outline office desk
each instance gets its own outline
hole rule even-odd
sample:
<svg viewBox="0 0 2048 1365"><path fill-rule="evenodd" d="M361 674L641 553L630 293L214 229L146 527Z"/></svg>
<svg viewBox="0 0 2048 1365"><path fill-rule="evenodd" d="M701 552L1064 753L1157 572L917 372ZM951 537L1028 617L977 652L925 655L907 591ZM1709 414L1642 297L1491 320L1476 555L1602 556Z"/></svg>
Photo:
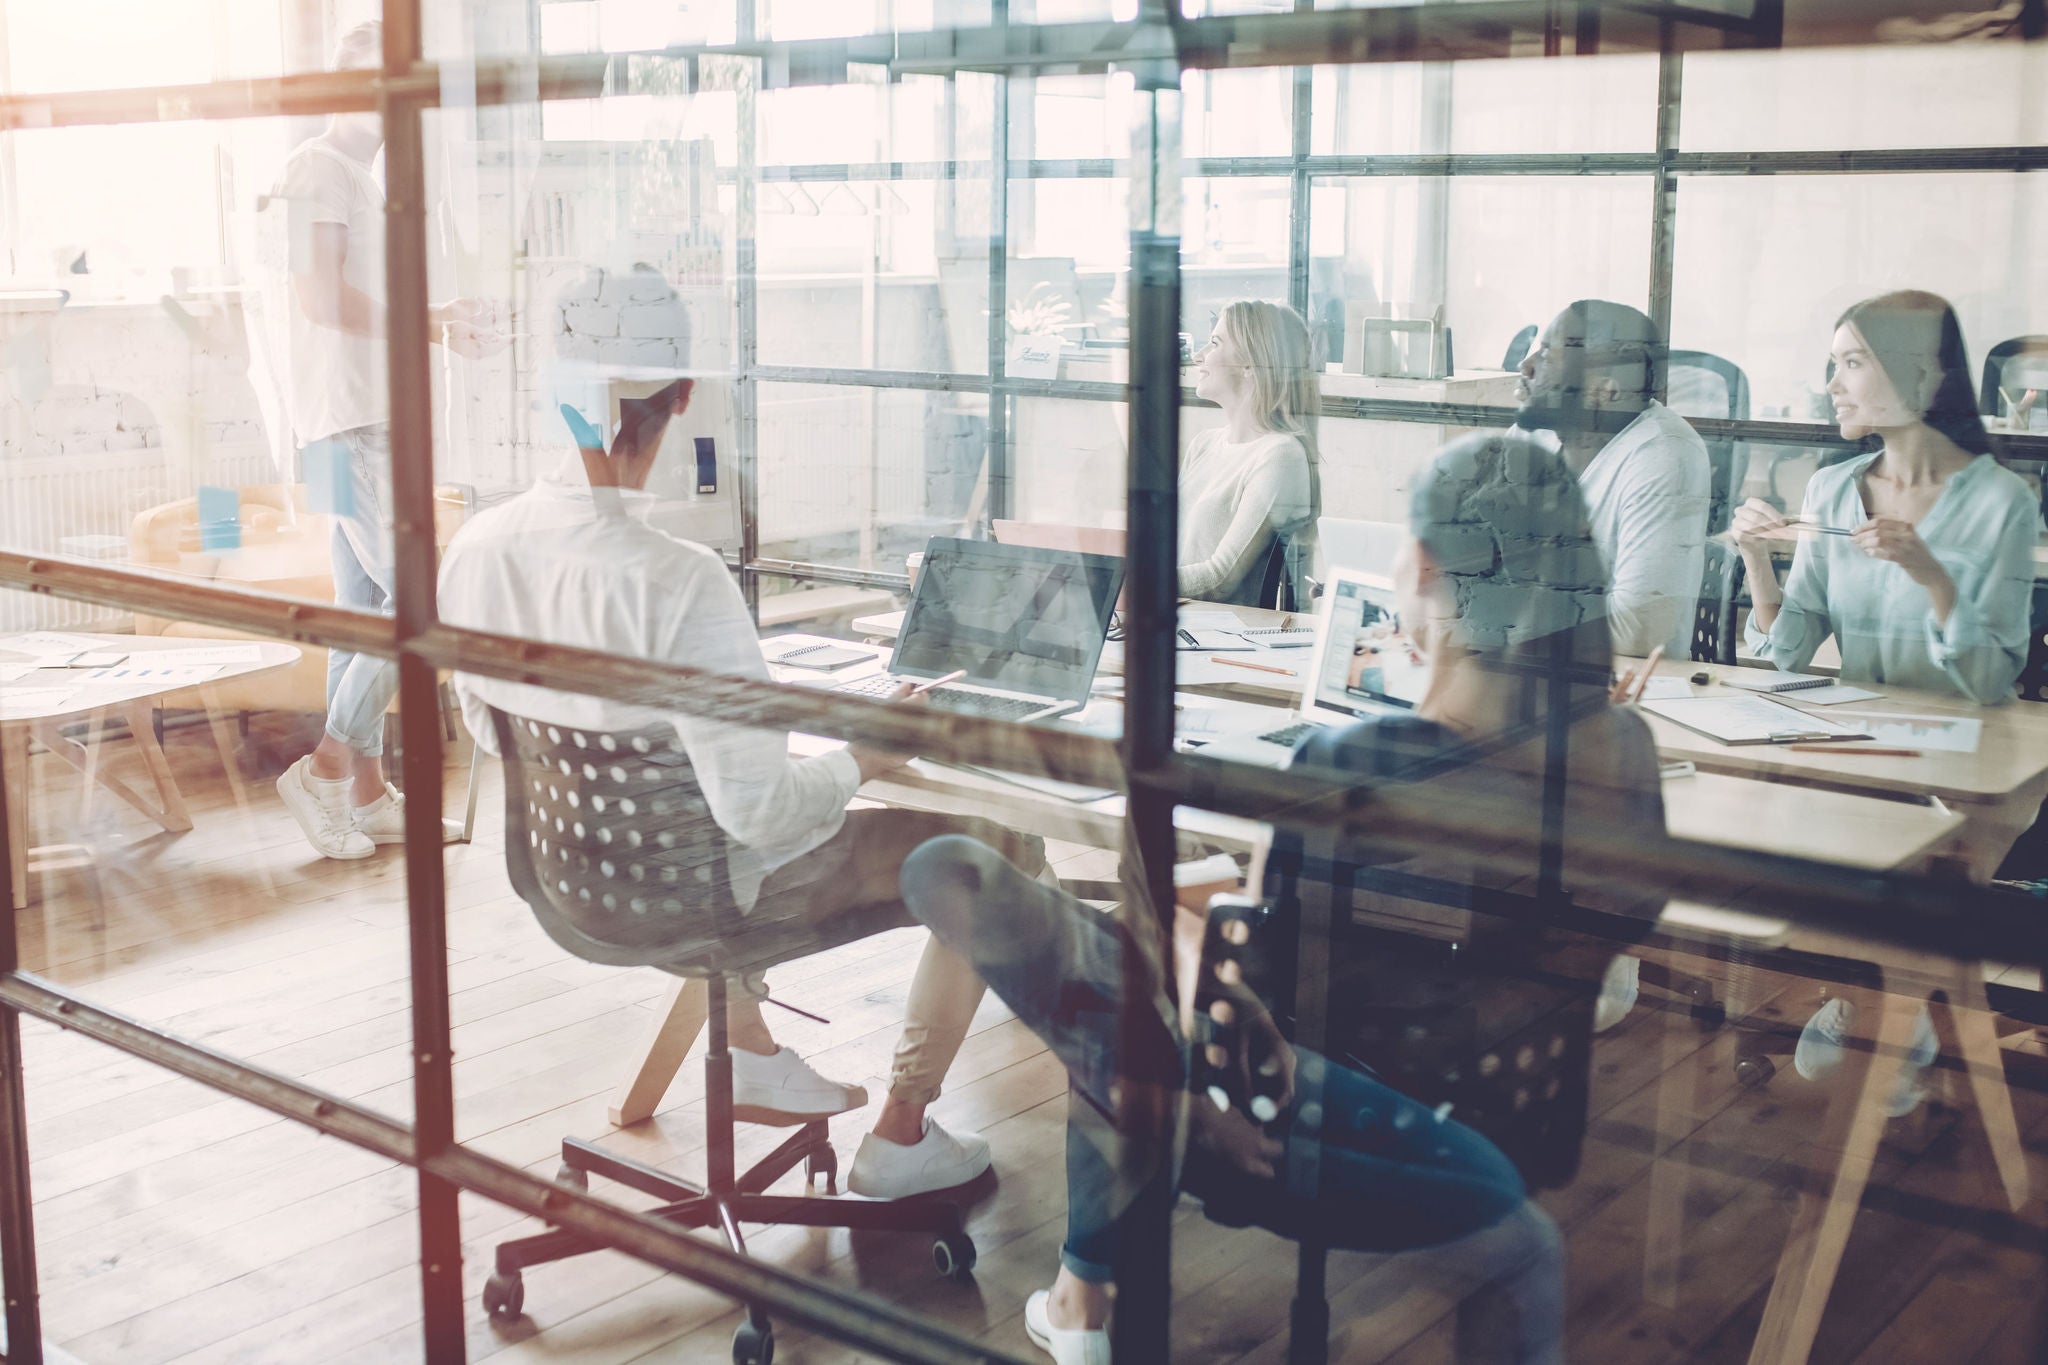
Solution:
<svg viewBox="0 0 2048 1365"><path fill-rule="evenodd" d="M1833 707L1811 707L1817 714L1846 711L1976 717L1984 723L1975 753L1926 751L1916 758L1854 755L1854 742L1840 746L1841 752L1797 752L1780 745L1728 746L1645 711L1661 756L1690 760L1702 770L1799 786L1865 794L1939 798L1955 807L1965 820L1964 835L1953 852L1975 881L1989 880L2019 834L2032 824L2048 791L2048 708L2019 701L1996 707L1979 707L1956 695L1872 684L1866 689L1883 693L1879 698ZM1693 695L1735 695L1718 681L1731 675L1770 676L1773 671L1666 661L1657 670L1660 677L1685 679L1704 668L1717 682L1706 686L1687 685ZM1797 706L1797 692L1778 698Z"/></svg>
<svg viewBox="0 0 2048 1365"><path fill-rule="evenodd" d="M193 823L165 756L156 739L153 712L159 697L196 685L191 681L84 682L86 669L38 668L0 686L0 760L4 760L8 797L9 847L15 852L10 870L11 904L18 909L28 904L28 874L35 851L28 843L30 785L28 748L31 735L88 780L102 786L170 833L189 830ZM203 693L220 680L283 668L300 658L298 648L277 642L51 632L84 641L100 651L128 655L131 661L145 662L148 655L216 647L231 648L253 645L260 657L253 662L219 664L215 675L197 683ZM101 716L111 709L126 719L150 786L146 794L109 770L99 755ZM209 716L233 781L232 742L223 734L219 708L209 706ZM80 716L90 721L84 743L62 734L62 723ZM22 637L0 637L0 650ZM39 692L62 693L42 698L30 695Z"/></svg>

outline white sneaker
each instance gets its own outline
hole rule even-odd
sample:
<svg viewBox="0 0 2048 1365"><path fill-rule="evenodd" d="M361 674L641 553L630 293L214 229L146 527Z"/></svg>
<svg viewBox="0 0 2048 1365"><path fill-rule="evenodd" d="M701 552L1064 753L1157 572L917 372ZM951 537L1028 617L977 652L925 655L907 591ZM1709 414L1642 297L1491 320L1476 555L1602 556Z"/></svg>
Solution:
<svg viewBox="0 0 2048 1365"><path fill-rule="evenodd" d="M1032 1341L1051 1356L1056 1365L1111 1365L1110 1338L1107 1329L1063 1329L1050 1326L1048 1314L1049 1291L1042 1290L1032 1293L1027 1300L1024 1317L1025 1328Z"/></svg>
<svg viewBox="0 0 2048 1365"><path fill-rule="evenodd" d="M324 857L340 860L353 860L371 857L377 849L370 836L355 828L349 797L350 780L345 778L329 782L311 776L309 755L292 764L276 782L278 794L313 848Z"/></svg>
<svg viewBox="0 0 2048 1365"><path fill-rule="evenodd" d="M765 1055L732 1049L734 1117L745 1122L779 1126L787 1126L811 1122L865 1106L868 1097L864 1087L829 1080L814 1071L792 1048L780 1047L776 1053Z"/></svg>
<svg viewBox="0 0 2048 1365"><path fill-rule="evenodd" d="M352 807L351 814L355 827L378 845L400 843L404 842L405 798L393 785L387 782L383 793L369 805Z"/></svg>
<svg viewBox="0 0 2048 1365"><path fill-rule="evenodd" d="M1854 1026L1855 1011L1846 999L1836 997L1827 1001L1805 1024L1793 1056L1795 1069L1807 1080L1822 1080L1832 1074L1843 1061L1847 1031ZM1938 1056L1939 1043L1924 1005L1919 1011L1903 1069L1887 1102L1887 1114L1893 1118L1903 1117L1916 1109L1929 1093L1924 1074Z"/></svg>
<svg viewBox="0 0 2048 1365"><path fill-rule="evenodd" d="M1602 1033L1621 1023L1632 1010L1638 999L1640 960L1624 954L1614 957L1605 973L1600 996L1596 1001L1593 1028L1594 1033Z"/></svg>
<svg viewBox="0 0 2048 1365"><path fill-rule="evenodd" d="M974 1180L991 1167L990 1147L986 1139L972 1132L955 1137L928 1117L919 1142L906 1146L879 1137L871 1132L863 1137L846 1180L849 1191L860 1195L879 1198L898 1198L951 1189Z"/></svg>

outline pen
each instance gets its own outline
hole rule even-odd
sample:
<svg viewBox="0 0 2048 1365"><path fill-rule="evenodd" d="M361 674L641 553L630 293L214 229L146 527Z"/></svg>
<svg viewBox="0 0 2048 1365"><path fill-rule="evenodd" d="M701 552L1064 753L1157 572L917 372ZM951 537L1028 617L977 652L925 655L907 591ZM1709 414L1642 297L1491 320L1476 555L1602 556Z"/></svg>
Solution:
<svg viewBox="0 0 2048 1365"><path fill-rule="evenodd" d="M1177 635L1190 648L1199 647L1196 638L1191 632L1183 628L1178 628Z"/></svg>
<svg viewBox="0 0 2048 1365"><path fill-rule="evenodd" d="M914 687L909 695L916 696L933 690L945 684L958 680L967 674L967 669L959 669L934 679L919 684Z"/></svg>
<svg viewBox="0 0 2048 1365"><path fill-rule="evenodd" d="M1923 753L1919 749L1868 746L1851 743L1837 744L1815 744L1793 743L1787 746L1792 751L1801 752L1855 754L1867 756L1918 757Z"/></svg>
<svg viewBox="0 0 2048 1365"><path fill-rule="evenodd" d="M1287 669L1235 659L1226 658L1218 656L1210 656L1209 662L1228 665L1290 677L1298 676L1294 670Z"/></svg>

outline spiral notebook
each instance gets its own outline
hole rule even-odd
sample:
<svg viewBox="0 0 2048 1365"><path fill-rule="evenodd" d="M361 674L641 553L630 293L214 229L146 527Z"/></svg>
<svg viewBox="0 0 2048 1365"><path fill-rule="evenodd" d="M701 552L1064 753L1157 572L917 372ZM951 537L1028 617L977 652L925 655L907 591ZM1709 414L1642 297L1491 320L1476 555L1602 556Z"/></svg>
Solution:
<svg viewBox="0 0 2048 1365"><path fill-rule="evenodd" d="M1766 694L1778 694L1831 686L1837 683L1835 677L1788 673L1771 676L1749 678L1732 676L1721 679L1727 686Z"/></svg>

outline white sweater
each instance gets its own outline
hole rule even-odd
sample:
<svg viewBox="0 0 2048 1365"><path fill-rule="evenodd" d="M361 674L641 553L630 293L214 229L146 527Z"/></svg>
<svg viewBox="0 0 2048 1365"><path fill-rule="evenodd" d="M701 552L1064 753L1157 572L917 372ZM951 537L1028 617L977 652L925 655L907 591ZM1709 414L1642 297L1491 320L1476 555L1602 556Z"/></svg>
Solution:
<svg viewBox="0 0 2048 1365"><path fill-rule="evenodd" d="M1179 483L1179 591L1184 598L1253 604L1274 536L1301 524L1312 516L1310 466L1300 440L1286 433L1265 433L1246 443L1230 442L1222 429L1210 429L1193 436L1182 460Z"/></svg>

